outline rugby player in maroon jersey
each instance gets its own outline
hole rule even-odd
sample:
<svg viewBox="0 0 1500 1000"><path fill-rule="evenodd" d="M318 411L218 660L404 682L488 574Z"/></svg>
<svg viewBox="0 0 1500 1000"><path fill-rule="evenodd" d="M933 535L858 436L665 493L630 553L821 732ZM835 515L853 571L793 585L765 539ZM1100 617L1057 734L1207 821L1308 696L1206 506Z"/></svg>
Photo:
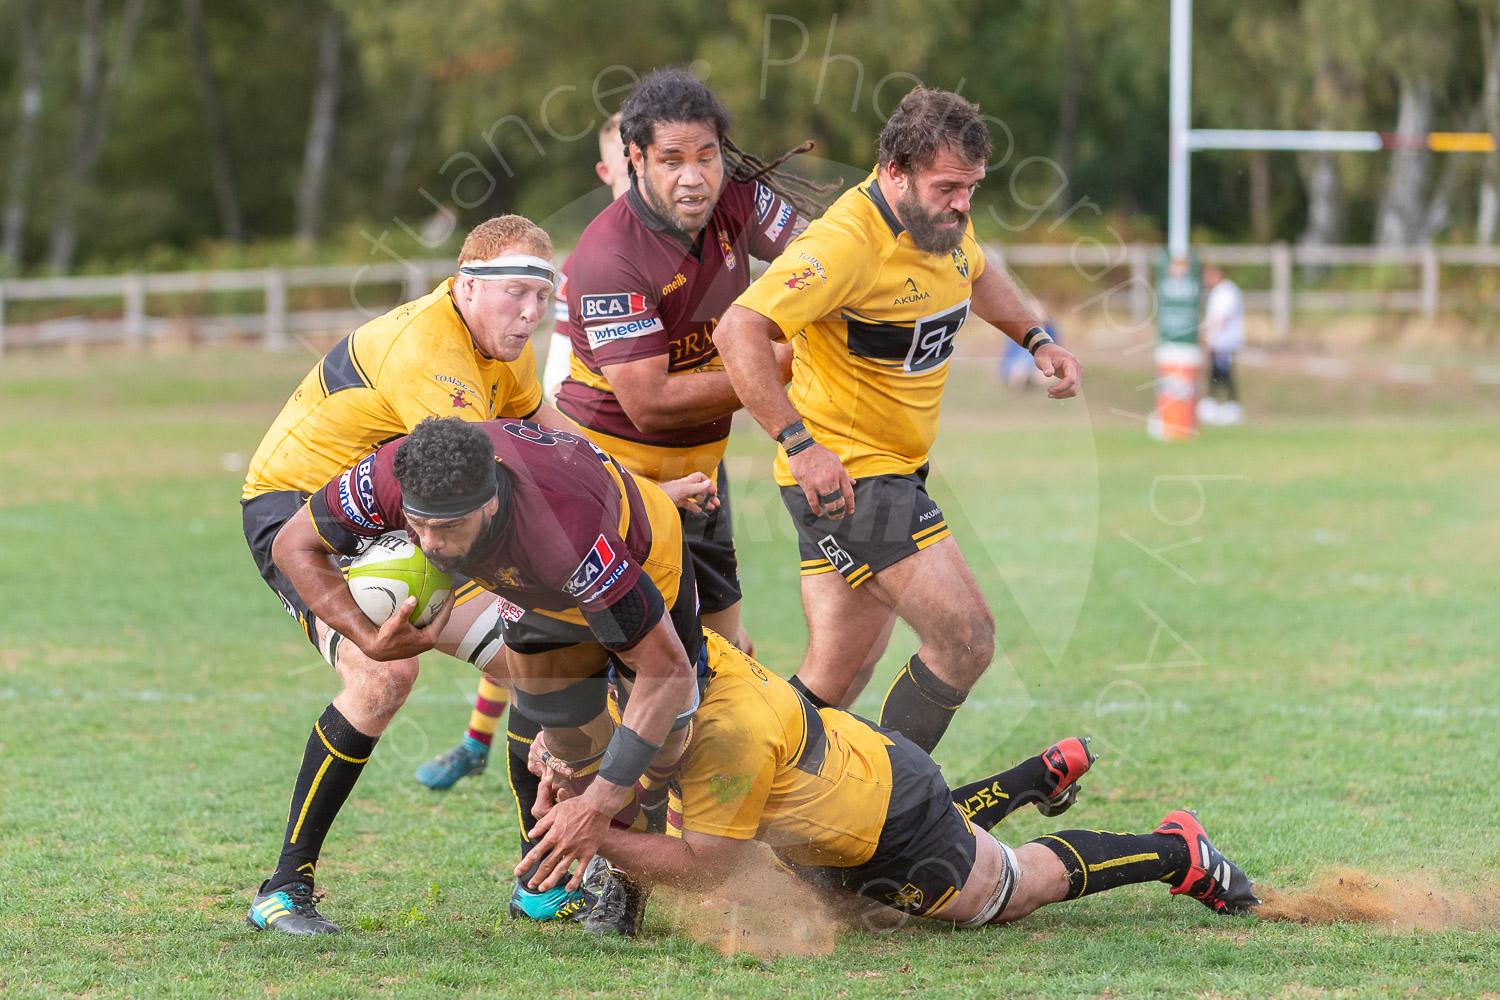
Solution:
<svg viewBox="0 0 1500 1000"><path fill-rule="evenodd" d="M512 908L528 916L550 916L588 903L578 886L613 817L627 821L635 784L649 771L662 785L682 756L709 657L697 611L693 574L673 500L657 485L634 476L582 437L517 419L480 423L429 417L407 435L382 446L320 489L280 532L272 549L277 564L320 618L376 660L410 657L433 647L440 623L419 629L408 622L412 600L383 624L373 624L361 612L329 556L356 554L369 538L404 529L438 568L463 574L498 595L516 706L545 729L549 750L570 773L594 779L555 811L548 833L525 855L531 866L512 898ZM615 728L606 710L606 689L612 667L620 679L621 722Z"/></svg>
<svg viewBox="0 0 1500 1000"><path fill-rule="evenodd" d="M636 474L661 481L698 471L718 478L718 513L684 518L700 592L704 624L742 646L750 646L740 623L740 591L722 459L733 414L741 405L721 365L711 336L721 314L750 283L750 258L775 259L820 207L810 196L825 190L776 170L787 156L768 164L739 150L728 136L730 114L709 89L683 69L667 69L647 75L622 105L620 131L629 156L630 188L587 227L571 260L567 288L567 312L574 357L556 404L597 444ZM783 349L784 377L790 377L790 347Z"/></svg>

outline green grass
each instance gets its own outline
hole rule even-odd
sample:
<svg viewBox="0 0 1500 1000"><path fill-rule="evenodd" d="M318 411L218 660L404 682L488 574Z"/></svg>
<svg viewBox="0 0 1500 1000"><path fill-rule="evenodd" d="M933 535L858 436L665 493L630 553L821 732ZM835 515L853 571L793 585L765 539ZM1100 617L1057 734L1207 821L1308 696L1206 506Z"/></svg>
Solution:
<svg viewBox="0 0 1500 1000"><path fill-rule="evenodd" d="M311 359L209 351L180 357L6 360L0 371L0 767L0 997L47 996L894 996L1475 996L1500 984L1498 917L1439 930L1225 920L1152 884L1050 908L1014 928L958 933L936 926L843 935L833 955L812 959L727 957L674 933L657 905L639 943L587 940L573 928L517 926L504 916L515 849L506 781L498 768L439 796L414 785L411 769L461 735L474 678L447 659L433 658L333 830L320 874L328 911L349 933L313 942L250 933L242 919L251 892L274 860L295 766L309 727L337 684L256 577L239 531L238 468ZM1377 881L1418 880L1493 904L1500 876L1495 731L1500 712L1493 625L1500 568L1500 420L1490 411L1455 413L1437 398L1320 405L1308 381L1252 385L1259 399L1298 399L1297 413L1170 447L1152 443L1123 411L1140 410L1137 373L1092 363L1088 400L1056 405L993 388L982 365L958 366L932 484L996 612L1001 651L937 754L955 780L1010 763L1069 733L1091 734L1103 755L1076 810L1059 822L1022 814L996 832L1013 845L1059 825L1140 831L1174 806L1195 806L1219 845L1262 884L1293 892L1348 866ZM804 642L792 540L768 473L766 443L743 429L733 449L748 625L767 664L791 674ZM871 714L913 637L901 633L858 709Z"/></svg>

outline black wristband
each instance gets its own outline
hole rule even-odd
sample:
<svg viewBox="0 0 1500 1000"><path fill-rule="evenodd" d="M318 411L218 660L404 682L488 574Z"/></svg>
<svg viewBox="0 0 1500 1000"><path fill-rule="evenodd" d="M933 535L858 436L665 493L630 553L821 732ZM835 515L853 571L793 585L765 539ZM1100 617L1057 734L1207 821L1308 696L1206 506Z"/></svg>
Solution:
<svg viewBox="0 0 1500 1000"><path fill-rule="evenodd" d="M785 449L786 455L789 458L809 448L816 443L810 434L805 438L797 441Z"/></svg>
<svg viewBox="0 0 1500 1000"><path fill-rule="evenodd" d="M1034 356L1039 348L1054 342L1052 337L1040 326L1033 326L1026 332L1021 341L1021 346Z"/></svg>
<svg viewBox="0 0 1500 1000"><path fill-rule="evenodd" d="M776 439L783 447L788 458L800 453L813 445L816 441L800 419L799 420L790 425L777 435Z"/></svg>
<svg viewBox="0 0 1500 1000"><path fill-rule="evenodd" d="M799 419L790 424L776 435L776 441L780 444L785 444L787 439L797 433L806 430L803 421Z"/></svg>
<svg viewBox="0 0 1500 1000"><path fill-rule="evenodd" d="M630 788L642 777L660 749L659 745L652 745L624 724L617 727L605 749L598 773L599 778L612 784Z"/></svg>

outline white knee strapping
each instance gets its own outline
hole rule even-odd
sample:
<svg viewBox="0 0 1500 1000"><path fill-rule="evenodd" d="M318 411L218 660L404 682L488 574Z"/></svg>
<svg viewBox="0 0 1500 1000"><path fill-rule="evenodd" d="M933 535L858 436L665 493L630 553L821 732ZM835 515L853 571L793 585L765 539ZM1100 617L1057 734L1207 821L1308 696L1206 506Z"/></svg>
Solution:
<svg viewBox="0 0 1500 1000"><path fill-rule="evenodd" d="M1003 853L1005 865L990 898L978 914L967 920L957 924L958 927L967 928L979 927L990 922L1003 912L1014 891L1017 874L1018 862L1012 849L997 840L997 844Z"/></svg>

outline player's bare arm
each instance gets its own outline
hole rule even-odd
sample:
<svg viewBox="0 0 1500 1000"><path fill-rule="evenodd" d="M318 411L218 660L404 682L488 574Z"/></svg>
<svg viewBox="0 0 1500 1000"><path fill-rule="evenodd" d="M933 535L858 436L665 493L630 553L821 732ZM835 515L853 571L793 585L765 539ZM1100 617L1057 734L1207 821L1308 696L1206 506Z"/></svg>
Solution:
<svg viewBox="0 0 1500 1000"><path fill-rule="evenodd" d="M387 661L413 657L434 647L452 611L454 597L451 593L434 620L420 629L407 619L416 608L416 597L408 597L386 622L377 627L367 618L350 593L341 573L330 562L333 551L316 531L307 507L303 507L280 529L273 546L273 558L319 619L354 643L371 659Z"/></svg>
<svg viewBox="0 0 1500 1000"><path fill-rule="evenodd" d="M1018 344L1025 346L1028 332L1041 326L1000 264L986 254L986 267L972 285L972 311L982 319L999 329ZM1081 388L1082 367L1077 358L1058 344L1049 341L1032 352L1037 368L1045 375L1060 380L1048 388L1048 397L1055 399L1072 398Z"/></svg>
<svg viewBox="0 0 1500 1000"><path fill-rule="evenodd" d="M726 373L721 371L688 372L674 375L668 375L668 356L664 354L619 364L602 366L602 371L615 395L635 426L646 433L698 426L730 415L740 408L740 401Z"/></svg>
<svg viewBox="0 0 1500 1000"><path fill-rule="evenodd" d="M754 849L749 841L685 831L680 839L663 835L611 829L602 848L612 863L630 873L632 878L652 884L665 884L691 890L708 890L723 884L742 867L747 850Z"/></svg>
<svg viewBox="0 0 1500 1000"><path fill-rule="evenodd" d="M746 408L767 433L787 447L789 466L813 513L837 519L854 511L853 482L836 454L814 440L805 444L796 428L802 418L787 398L776 349L781 330L774 321L748 308L736 305L727 310L713 337L738 396Z"/></svg>
<svg viewBox="0 0 1500 1000"><path fill-rule="evenodd" d="M677 717L692 701L696 678L669 618L664 616L638 644L617 654L636 675L629 702L621 719L621 728L630 730L646 743L660 749L668 740ZM529 888L543 892L567 879L573 861L579 864L568 883L569 890L579 887L585 867L601 847L611 819L627 803L634 785L618 785L606 779L602 770L583 794L558 803L530 833L540 839L531 854L543 858ZM525 860L517 866L516 875L523 875L529 863Z"/></svg>

